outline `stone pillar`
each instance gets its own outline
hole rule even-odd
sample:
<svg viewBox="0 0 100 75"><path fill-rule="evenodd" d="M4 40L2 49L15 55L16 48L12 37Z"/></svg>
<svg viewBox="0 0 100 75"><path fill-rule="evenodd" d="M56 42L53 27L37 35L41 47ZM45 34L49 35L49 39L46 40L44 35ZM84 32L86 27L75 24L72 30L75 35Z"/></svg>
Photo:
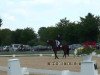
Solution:
<svg viewBox="0 0 100 75"><path fill-rule="evenodd" d="M7 75L23 75L22 72L22 68L21 70L19 59L9 59L8 62L8 68Z"/></svg>
<svg viewBox="0 0 100 75"><path fill-rule="evenodd" d="M80 70L81 74L82 75L98 75L98 72L96 68L95 70L95 62L93 61L89 61L85 60L87 61L82 61L81 64L81 72Z"/></svg>
<svg viewBox="0 0 100 75"><path fill-rule="evenodd" d="M69 75L69 70L63 70L61 75Z"/></svg>

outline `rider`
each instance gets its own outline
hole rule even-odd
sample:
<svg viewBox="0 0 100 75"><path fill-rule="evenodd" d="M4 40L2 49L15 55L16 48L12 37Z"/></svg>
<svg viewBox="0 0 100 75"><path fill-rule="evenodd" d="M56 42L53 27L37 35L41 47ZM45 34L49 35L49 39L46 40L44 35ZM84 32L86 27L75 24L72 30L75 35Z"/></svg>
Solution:
<svg viewBox="0 0 100 75"><path fill-rule="evenodd" d="M58 35L56 40L55 40L57 48L58 47L60 47L61 43L61 35Z"/></svg>
<svg viewBox="0 0 100 75"><path fill-rule="evenodd" d="M60 41L59 40L55 40L57 48L58 47L60 46Z"/></svg>

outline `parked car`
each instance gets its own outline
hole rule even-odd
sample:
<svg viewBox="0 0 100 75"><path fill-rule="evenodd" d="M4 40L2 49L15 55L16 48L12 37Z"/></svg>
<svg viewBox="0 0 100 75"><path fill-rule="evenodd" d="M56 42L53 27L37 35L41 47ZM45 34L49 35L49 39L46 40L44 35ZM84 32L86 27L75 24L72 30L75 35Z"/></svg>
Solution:
<svg viewBox="0 0 100 75"><path fill-rule="evenodd" d="M21 44L18 50L19 51L30 51L31 49L32 48L28 45L23 45Z"/></svg>
<svg viewBox="0 0 100 75"><path fill-rule="evenodd" d="M83 46L80 44L71 44L73 45L69 45L69 48L72 50L76 50L74 49L78 48Z"/></svg>
<svg viewBox="0 0 100 75"><path fill-rule="evenodd" d="M20 48L21 44L12 44L11 46L11 50L14 51L16 51Z"/></svg>
<svg viewBox="0 0 100 75"><path fill-rule="evenodd" d="M2 50L3 48L3 51L9 51L10 50L10 46L3 46Z"/></svg>
<svg viewBox="0 0 100 75"><path fill-rule="evenodd" d="M36 51L42 51L51 50L51 47L39 45L35 46L33 46L33 50Z"/></svg>
<svg viewBox="0 0 100 75"><path fill-rule="evenodd" d="M3 50L3 47L1 45L0 47L0 52L4 51Z"/></svg>
<svg viewBox="0 0 100 75"><path fill-rule="evenodd" d="M96 49L99 50L100 48L100 43L96 43Z"/></svg>

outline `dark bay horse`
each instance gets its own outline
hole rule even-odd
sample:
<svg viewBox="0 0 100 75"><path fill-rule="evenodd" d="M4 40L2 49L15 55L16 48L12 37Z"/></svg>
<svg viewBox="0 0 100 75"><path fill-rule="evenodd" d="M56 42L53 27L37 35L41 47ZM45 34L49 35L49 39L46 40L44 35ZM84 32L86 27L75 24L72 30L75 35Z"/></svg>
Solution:
<svg viewBox="0 0 100 75"><path fill-rule="evenodd" d="M48 40L47 43L48 45L52 46L52 49L55 55L55 60L56 58L59 59L57 55L57 51L63 50L64 54L63 57L67 58L66 57L67 54L69 57L69 46L66 44L65 44L61 46L58 46L57 48L56 41L54 40Z"/></svg>

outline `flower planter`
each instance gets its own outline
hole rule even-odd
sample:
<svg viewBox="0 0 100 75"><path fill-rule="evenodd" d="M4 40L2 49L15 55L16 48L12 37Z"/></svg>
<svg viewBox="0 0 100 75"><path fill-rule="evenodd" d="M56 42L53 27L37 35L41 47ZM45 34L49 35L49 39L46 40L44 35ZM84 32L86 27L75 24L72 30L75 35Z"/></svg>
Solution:
<svg viewBox="0 0 100 75"><path fill-rule="evenodd" d="M84 55L83 57L83 61L88 62L92 60L92 55Z"/></svg>

